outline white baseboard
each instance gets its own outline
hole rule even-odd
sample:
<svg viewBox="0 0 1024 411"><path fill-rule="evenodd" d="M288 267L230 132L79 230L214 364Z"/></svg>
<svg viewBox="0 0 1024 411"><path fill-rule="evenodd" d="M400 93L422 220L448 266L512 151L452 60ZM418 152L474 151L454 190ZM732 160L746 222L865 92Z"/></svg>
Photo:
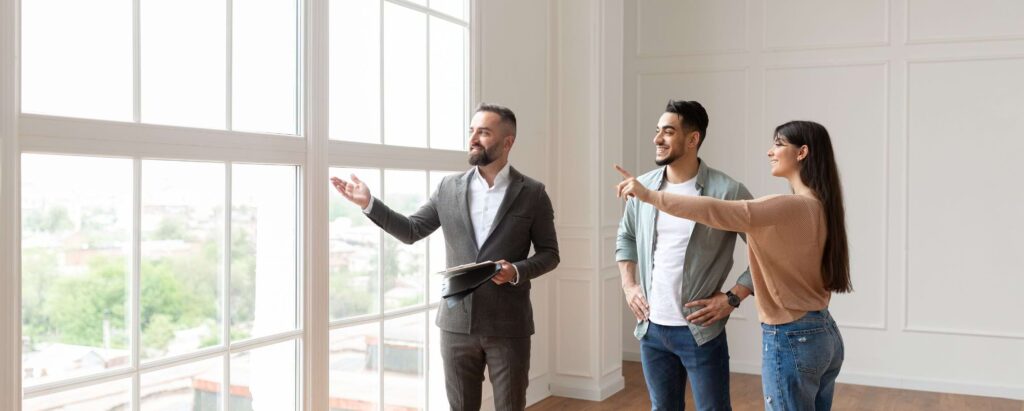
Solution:
<svg viewBox="0 0 1024 411"><path fill-rule="evenodd" d="M527 392L527 406L533 405L542 400L551 396L550 383L549 374L543 374L543 375L532 378Z"/></svg>
<svg viewBox="0 0 1024 411"><path fill-rule="evenodd" d="M592 378L587 378L568 376L555 376L552 380L550 386L551 395L563 397L593 401L602 401L624 389L625 383L620 368L618 371L610 373L603 378L597 385Z"/></svg>
<svg viewBox="0 0 1024 411"><path fill-rule="evenodd" d="M622 356L623 361L639 362L641 361L641 357L639 352L623 351Z"/></svg>
<svg viewBox="0 0 1024 411"><path fill-rule="evenodd" d="M756 364L748 363L744 362L730 361L730 372L734 373L756 375L761 375L761 368L760 363Z"/></svg>
<svg viewBox="0 0 1024 411"><path fill-rule="evenodd" d="M882 375L869 373L841 371L837 381L841 383L887 388L968 395L1024 400L1024 387L1004 386L984 384L976 384L954 381L913 377L905 377ZM730 365L730 371L736 373L758 375L762 374L760 364L738 362L732 361Z"/></svg>

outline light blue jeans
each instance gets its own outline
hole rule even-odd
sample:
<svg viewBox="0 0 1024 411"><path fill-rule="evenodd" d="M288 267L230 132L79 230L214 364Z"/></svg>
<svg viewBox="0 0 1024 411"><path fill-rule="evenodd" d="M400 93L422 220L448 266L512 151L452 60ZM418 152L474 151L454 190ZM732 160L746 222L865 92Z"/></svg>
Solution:
<svg viewBox="0 0 1024 411"><path fill-rule="evenodd" d="M809 312L800 319L786 324L776 325L763 324L763 341L762 382L766 410L831 410L835 383L844 359L844 344L836 324L826 309L818 312Z"/></svg>

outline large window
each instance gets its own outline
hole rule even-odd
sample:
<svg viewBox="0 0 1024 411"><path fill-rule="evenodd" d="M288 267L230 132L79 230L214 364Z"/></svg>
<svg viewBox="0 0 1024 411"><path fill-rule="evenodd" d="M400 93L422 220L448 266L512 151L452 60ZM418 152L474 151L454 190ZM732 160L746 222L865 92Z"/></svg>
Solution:
<svg viewBox="0 0 1024 411"><path fill-rule="evenodd" d="M330 0L330 137L337 140L405 146L457 150L464 149L465 128L468 122L469 79L467 0L436 0L415 2L383 0Z"/></svg>
<svg viewBox="0 0 1024 411"><path fill-rule="evenodd" d="M23 379L26 390L26 409L100 409L117 409L139 402L144 409L219 409L223 397L226 405L259 402L296 405L298 318L298 222L297 178L295 166L144 160L27 154L23 155ZM125 395L123 385L140 387L139 396ZM93 389L63 390L83 384Z"/></svg>
<svg viewBox="0 0 1024 411"><path fill-rule="evenodd" d="M298 119L298 0L269 0L247 1L218 0L34 0L24 2L22 13L22 112L30 113L194 127L297 135Z"/></svg>
<svg viewBox="0 0 1024 411"><path fill-rule="evenodd" d="M414 213L445 176L466 169L464 154L470 103L470 0L34 0L21 2L20 234L23 410L293 410L302 407L310 387L324 387L331 410L380 410L447 409L435 318L440 288L437 272L446 266L442 232L409 246L386 235L324 182L327 176L359 175L382 201L402 213ZM325 302L317 305L308 292L323 298L314 283L328 283ZM310 350L329 356L329 364L311 364ZM312 241L318 230L329 242ZM327 334L326 342L308 337Z"/></svg>

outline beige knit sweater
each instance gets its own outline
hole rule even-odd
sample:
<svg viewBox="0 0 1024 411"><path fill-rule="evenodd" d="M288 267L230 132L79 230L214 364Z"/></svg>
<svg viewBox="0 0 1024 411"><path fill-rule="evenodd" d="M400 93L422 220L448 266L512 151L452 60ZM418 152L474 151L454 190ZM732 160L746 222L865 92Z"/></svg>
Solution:
<svg viewBox="0 0 1024 411"><path fill-rule="evenodd" d="M821 265L827 228L823 209L819 201L811 196L799 195L775 195L747 201L728 201L711 198L668 194L660 191L651 193L650 202L659 210L678 217L689 219L716 229L747 233L748 255L760 321L767 324L784 324L800 319L806 312L827 309L831 294L824 287L821 275Z"/></svg>

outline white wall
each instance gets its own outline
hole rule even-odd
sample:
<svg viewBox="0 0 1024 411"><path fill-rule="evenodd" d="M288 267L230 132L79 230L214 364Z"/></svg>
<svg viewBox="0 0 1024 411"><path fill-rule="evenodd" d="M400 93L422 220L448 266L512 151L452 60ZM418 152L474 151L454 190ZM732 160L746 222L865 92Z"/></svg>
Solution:
<svg viewBox="0 0 1024 411"><path fill-rule="evenodd" d="M831 305L846 342L846 358L840 382L1024 399L1024 288L1024 276L1015 257L1024 247L1019 155L1024 145L1024 3L993 0L973 1L877 0L863 1L767 0L629 0L625 12L625 146L633 146L638 169L652 169L651 131L669 97L701 101L710 112L708 139L701 154L708 163L743 181L757 196L788 191L784 182L769 175L765 155L774 127L791 119L808 119L824 123L834 139L846 197L854 294L835 296ZM728 328L733 371L760 373L760 332L752 299L735 314ZM638 345L628 331L632 329L632 316L623 310L625 358L637 358ZM744 250L736 250L738 266L746 265Z"/></svg>

